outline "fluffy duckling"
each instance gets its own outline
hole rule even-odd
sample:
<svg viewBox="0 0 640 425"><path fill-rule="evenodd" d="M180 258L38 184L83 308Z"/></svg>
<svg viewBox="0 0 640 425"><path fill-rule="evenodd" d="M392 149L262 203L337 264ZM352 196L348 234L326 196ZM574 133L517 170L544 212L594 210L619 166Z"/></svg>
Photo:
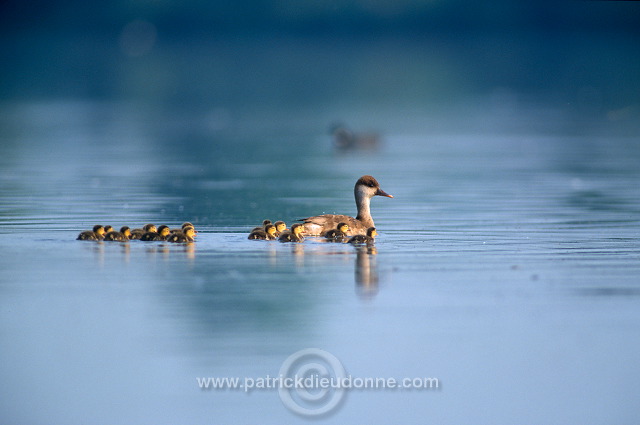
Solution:
<svg viewBox="0 0 640 425"><path fill-rule="evenodd" d="M283 221L277 221L274 223L276 230L275 236L278 237L279 237L281 233L287 230L288 230L285 222Z"/></svg>
<svg viewBox="0 0 640 425"><path fill-rule="evenodd" d="M118 241L123 242L128 241L131 234L130 228L127 226L122 226L119 232L113 231L111 231L105 234L104 239L106 241Z"/></svg>
<svg viewBox="0 0 640 425"><path fill-rule="evenodd" d="M250 233L248 239L253 240L276 240L276 226L272 224L268 224L264 230L260 229L254 230Z"/></svg>
<svg viewBox="0 0 640 425"><path fill-rule="evenodd" d="M193 230L193 238L195 238L196 237L198 232L196 231L194 226L188 224L184 226L181 231L171 233L186 233L188 229Z"/></svg>
<svg viewBox="0 0 640 425"><path fill-rule="evenodd" d="M352 244L365 244L369 245L375 243L375 237L377 236L377 232L375 227L371 227L367 229L367 235L356 235L350 238L348 242Z"/></svg>
<svg viewBox="0 0 640 425"><path fill-rule="evenodd" d="M142 241L162 241L166 240L170 233L170 229L167 225L162 225L157 228L157 232L148 232L142 235L140 239Z"/></svg>
<svg viewBox="0 0 640 425"><path fill-rule="evenodd" d="M304 242L304 225L300 223L297 223L292 226L290 231L284 231L279 237L280 242Z"/></svg>
<svg viewBox="0 0 640 425"><path fill-rule="evenodd" d="M143 235L148 232L157 232L157 227L153 224L147 224L140 228L132 229L130 239L133 240L139 240L142 236Z"/></svg>
<svg viewBox="0 0 640 425"><path fill-rule="evenodd" d="M349 225L343 222L340 222L335 229L330 230L324 234L328 242L337 242L341 243L345 241L347 237L347 233L349 230Z"/></svg>
<svg viewBox="0 0 640 425"><path fill-rule="evenodd" d="M265 219L262 224L262 226L259 226L252 229L252 231L259 230L265 230L267 225L273 224L272 223L272 221L267 219Z"/></svg>
<svg viewBox="0 0 640 425"><path fill-rule="evenodd" d="M184 232L184 229L189 226L195 229L194 225L192 223L188 222L184 222L179 229L171 229L171 233L180 232Z"/></svg>
<svg viewBox="0 0 640 425"><path fill-rule="evenodd" d="M195 228L192 226L185 226L184 231L180 232L176 232L169 234L166 240L173 243L187 243L194 242L195 234Z"/></svg>
<svg viewBox="0 0 640 425"><path fill-rule="evenodd" d="M83 231L78 235L77 240L92 240L96 241L99 240L103 240L105 232L103 225L95 225L92 230L88 231Z"/></svg>

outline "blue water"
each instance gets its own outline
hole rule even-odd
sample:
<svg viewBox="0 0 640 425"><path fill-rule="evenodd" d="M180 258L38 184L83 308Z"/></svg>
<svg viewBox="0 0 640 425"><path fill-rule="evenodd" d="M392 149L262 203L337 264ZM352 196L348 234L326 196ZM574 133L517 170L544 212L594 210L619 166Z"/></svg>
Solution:
<svg viewBox="0 0 640 425"><path fill-rule="evenodd" d="M354 390L318 423L631 423L638 415L640 332L640 201L638 194L640 147L634 125L612 119L582 120L552 104L540 104L502 93L499 97L475 98L441 107L407 103L314 103L319 108L163 105L153 102L75 98L4 102L0 164L0 339L2 347L0 413L3 423L194 423L287 423L308 421L284 407L277 390L201 390L197 377L259 377L277 375L284 360L299 349L318 348L333 354L353 377L437 377L438 390ZM266 218L288 222L319 213L355 213L352 186L362 174L373 174L393 199L373 198L372 209L379 233L374 251L313 240L298 245L246 240L247 232ZM75 235L95 224L141 226L148 222L176 226L189 219L200 230L195 244L80 242ZM383 140L377 150L336 153L326 130L337 116L358 129L379 131Z"/></svg>

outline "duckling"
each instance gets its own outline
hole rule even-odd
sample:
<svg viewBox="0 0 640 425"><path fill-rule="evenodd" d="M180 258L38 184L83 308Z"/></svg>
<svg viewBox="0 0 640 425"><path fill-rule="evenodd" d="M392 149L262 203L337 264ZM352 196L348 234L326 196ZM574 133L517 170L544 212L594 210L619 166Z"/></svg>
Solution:
<svg viewBox="0 0 640 425"><path fill-rule="evenodd" d="M285 222L283 221L276 221L274 224L276 229L275 236L278 237L279 237L281 233L287 230L288 230Z"/></svg>
<svg viewBox="0 0 640 425"><path fill-rule="evenodd" d="M292 226L290 231L284 231L279 237L280 242L304 242L304 225L301 223L297 223Z"/></svg>
<svg viewBox="0 0 640 425"><path fill-rule="evenodd" d="M337 242L341 243L345 241L347 237L347 233L349 230L348 224L342 222L337 225L336 229L329 230L325 233L325 237L328 242Z"/></svg>
<svg viewBox="0 0 640 425"><path fill-rule="evenodd" d="M143 235L148 232L157 232L157 227L153 224L147 224L140 228L132 229L130 239L133 240L139 240L142 236Z"/></svg>
<svg viewBox="0 0 640 425"><path fill-rule="evenodd" d="M265 230L267 225L272 224L272 221L267 219L265 219L262 224L262 226L259 226L252 229L252 231L259 230Z"/></svg>
<svg viewBox="0 0 640 425"><path fill-rule="evenodd" d="M377 236L377 232L375 227L371 227L367 229L367 235L356 235L350 238L348 242L352 244L365 244L369 245L375 243L375 237Z"/></svg>
<svg viewBox="0 0 640 425"><path fill-rule="evenodd" d="M171 229L171 233L178 232L183 232L185 228L189 226L194 228L195 231L195 228L193 224L189 222L184 222L179 229Z"/></svg>
<svg viewBox="0 0 640 425"><path fill-rule="evenodd" d="M157 228L157 232L147 232L139 239L142 241L164 241L170 233L169 227L165 225L162 225Z"/></svg>
<svg viewBox="0 0 640 425"><path fill-rule="evenodd" d="M105 227L104 225L105 234L115 230L111 225L106 225Z"/></svg>
<svg viewBox="0 0 640 425"><path fill-rule="evenodd" d="M181 231L171 233L187 233L185 232L189 229L193 230L194 238L197 236L197 230L195 230L194 226L190 225L187 225L183 227Z"/></svg>
<svg viewBox="0 0 640 425"><path fill-rule="evenodd" d="M175 232L169 235L166 240L173 243L187 243L194 242L195 230L193 226L185 226L184 232Z"/></svg>
<svg viewBox="0 0 640 425"><path fill-rule="evenodd" d="M103 225L95 225L92 230L88 231L83 231L78 235L77 240L93 240L97 241L99 240L103 240L105 232Z"/></svg>
<svg viewBox="0 0 640 425"><path fill-rule="evenodd" d="M127 226L122 226L119 232L113 231L111 231L105 234L104 239L106 241L118 241L123 242L128 241L131 234L130 228Z"/></svg>
<svg viewBox="0 0 640 425"><path fill-rule="evenodd" d="M276 240L276 226L272 224L268 224L265 228L265 230L260 229L252 231L249 235L248 239L253 240Z"/></svg>

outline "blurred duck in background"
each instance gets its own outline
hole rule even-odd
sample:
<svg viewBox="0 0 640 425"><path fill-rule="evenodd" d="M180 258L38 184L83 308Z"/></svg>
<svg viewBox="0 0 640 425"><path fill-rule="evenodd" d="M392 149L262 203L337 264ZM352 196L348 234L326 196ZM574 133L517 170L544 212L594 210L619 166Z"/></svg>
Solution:
<svg viewBox="0 0 640 425"><path fill-rule="evenodd" d="M346 126L342 124L336 124L330 128L334 147L339 151L360 150L374 150L378 148L381 143L380 136L376 133L355 133Z"/></svg>

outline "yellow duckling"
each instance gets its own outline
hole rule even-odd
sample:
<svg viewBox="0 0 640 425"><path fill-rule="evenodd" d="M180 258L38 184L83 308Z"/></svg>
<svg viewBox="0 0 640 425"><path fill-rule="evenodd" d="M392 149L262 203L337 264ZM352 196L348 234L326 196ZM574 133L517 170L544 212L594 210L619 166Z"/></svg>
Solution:
<svg viewBox="0 0 640 425"><path fill-rule="evenodd" d="M88 231L83 231L78 235L77 240L92 240L96 241L99 240L103 240L105 232L103 225L95 225L92 230Z"/></svg>
<svg viewBox="0 0 640 425"><path fill-rule="evenodd" d="M272 224L267 224L264 230L260 229L254 230L250 233L248 239L253 240L276 240L276 226Z"/></svg>
<svg viewBox="0 0 640 425"><path fill-rule="evenodd" d="M262 226L259 226L252 229L252 231L257 230L265 230L267 225L273 224L272 223L272 221L267 219L266 218L263 222Z"/></svg>
<svg viewBox="0 0 640 425"><path fill-rule="evenodd" d="M189 226L195 229L194 225L192 223L188 222L184 222L179 229L171 229L171 233L180 232L184 232L184 229ZM197 234L197 231L196 232Z"/></svg>
<svg viewBox="0 0 640 425"><path fill-rule="evenodd" d="M283 221L276 221L274 224L276 229L275 236L278 237L279 237L281 233L287 230L288 230L285 222Z"/></svg>
<svg viewBox="0 0 640 425"><path fill-rule="evenodd" d="M194 242L195 234L195 228L192 226L185 226L184 231L171 233L166 240L173 243L187 243Z"/></svg>
<svg viewBox="0 0 640 425"><path fill-rule="evenodd" d="M377 235L377 231L375 227L371 227L367 229L367 235L356 235L350 238L348 242L352 244L365 244L369 245L375 243L375 238Z"/></svg>
<svg viewBox="0 0 640 425"><path fill-rule="evenodd" d="M142 236L143 235L148 232L157 232L157 227L153 224L147 224L140 228L132 229L130 239L133 240L139 240Z"/></svg>
<svg viewBox="0 0 640 425"><path fill-rule="evenodd" d="M280 242L304 242L304 225L301 223L297 223L292 226L290 231L284 231L279 237Z"/></svg>
<svg viewBox="0 0 640 425"><path fill-rule="evenodd" d="M166 240L170 233L170 229L167 225L162 225L157 228L157 232L148 232L142 235L140 239L142 241L162 241Z"/></svg>
<svg viewBox="0 0 640 425"><path fill-rule="evenodd" d="M189 225L187 222L187 225L184 226L181 231L173 232L171 233L186 233L188 229L194 230L193 231L193 237L195 240L195 236L196 238L198 232L193 225Z"/></svg>
<svg viewBox="0 0 640 425"><path fill-rule="evenodd" d="M127 226L122 226L119 232L113 231L111 231L105 234L104 239L106 241L118 241L123 242L128 241L131 234L130 228Z"/></svg>
<svg viewBox="0 0 640 425"><path fill-rule="evenodd" d="M347 235L348 230L349 232L349 228L348 223L340 222L335 229L330 230L324 234L328 242L337 242L341 243L346 241Z"/></svg>

